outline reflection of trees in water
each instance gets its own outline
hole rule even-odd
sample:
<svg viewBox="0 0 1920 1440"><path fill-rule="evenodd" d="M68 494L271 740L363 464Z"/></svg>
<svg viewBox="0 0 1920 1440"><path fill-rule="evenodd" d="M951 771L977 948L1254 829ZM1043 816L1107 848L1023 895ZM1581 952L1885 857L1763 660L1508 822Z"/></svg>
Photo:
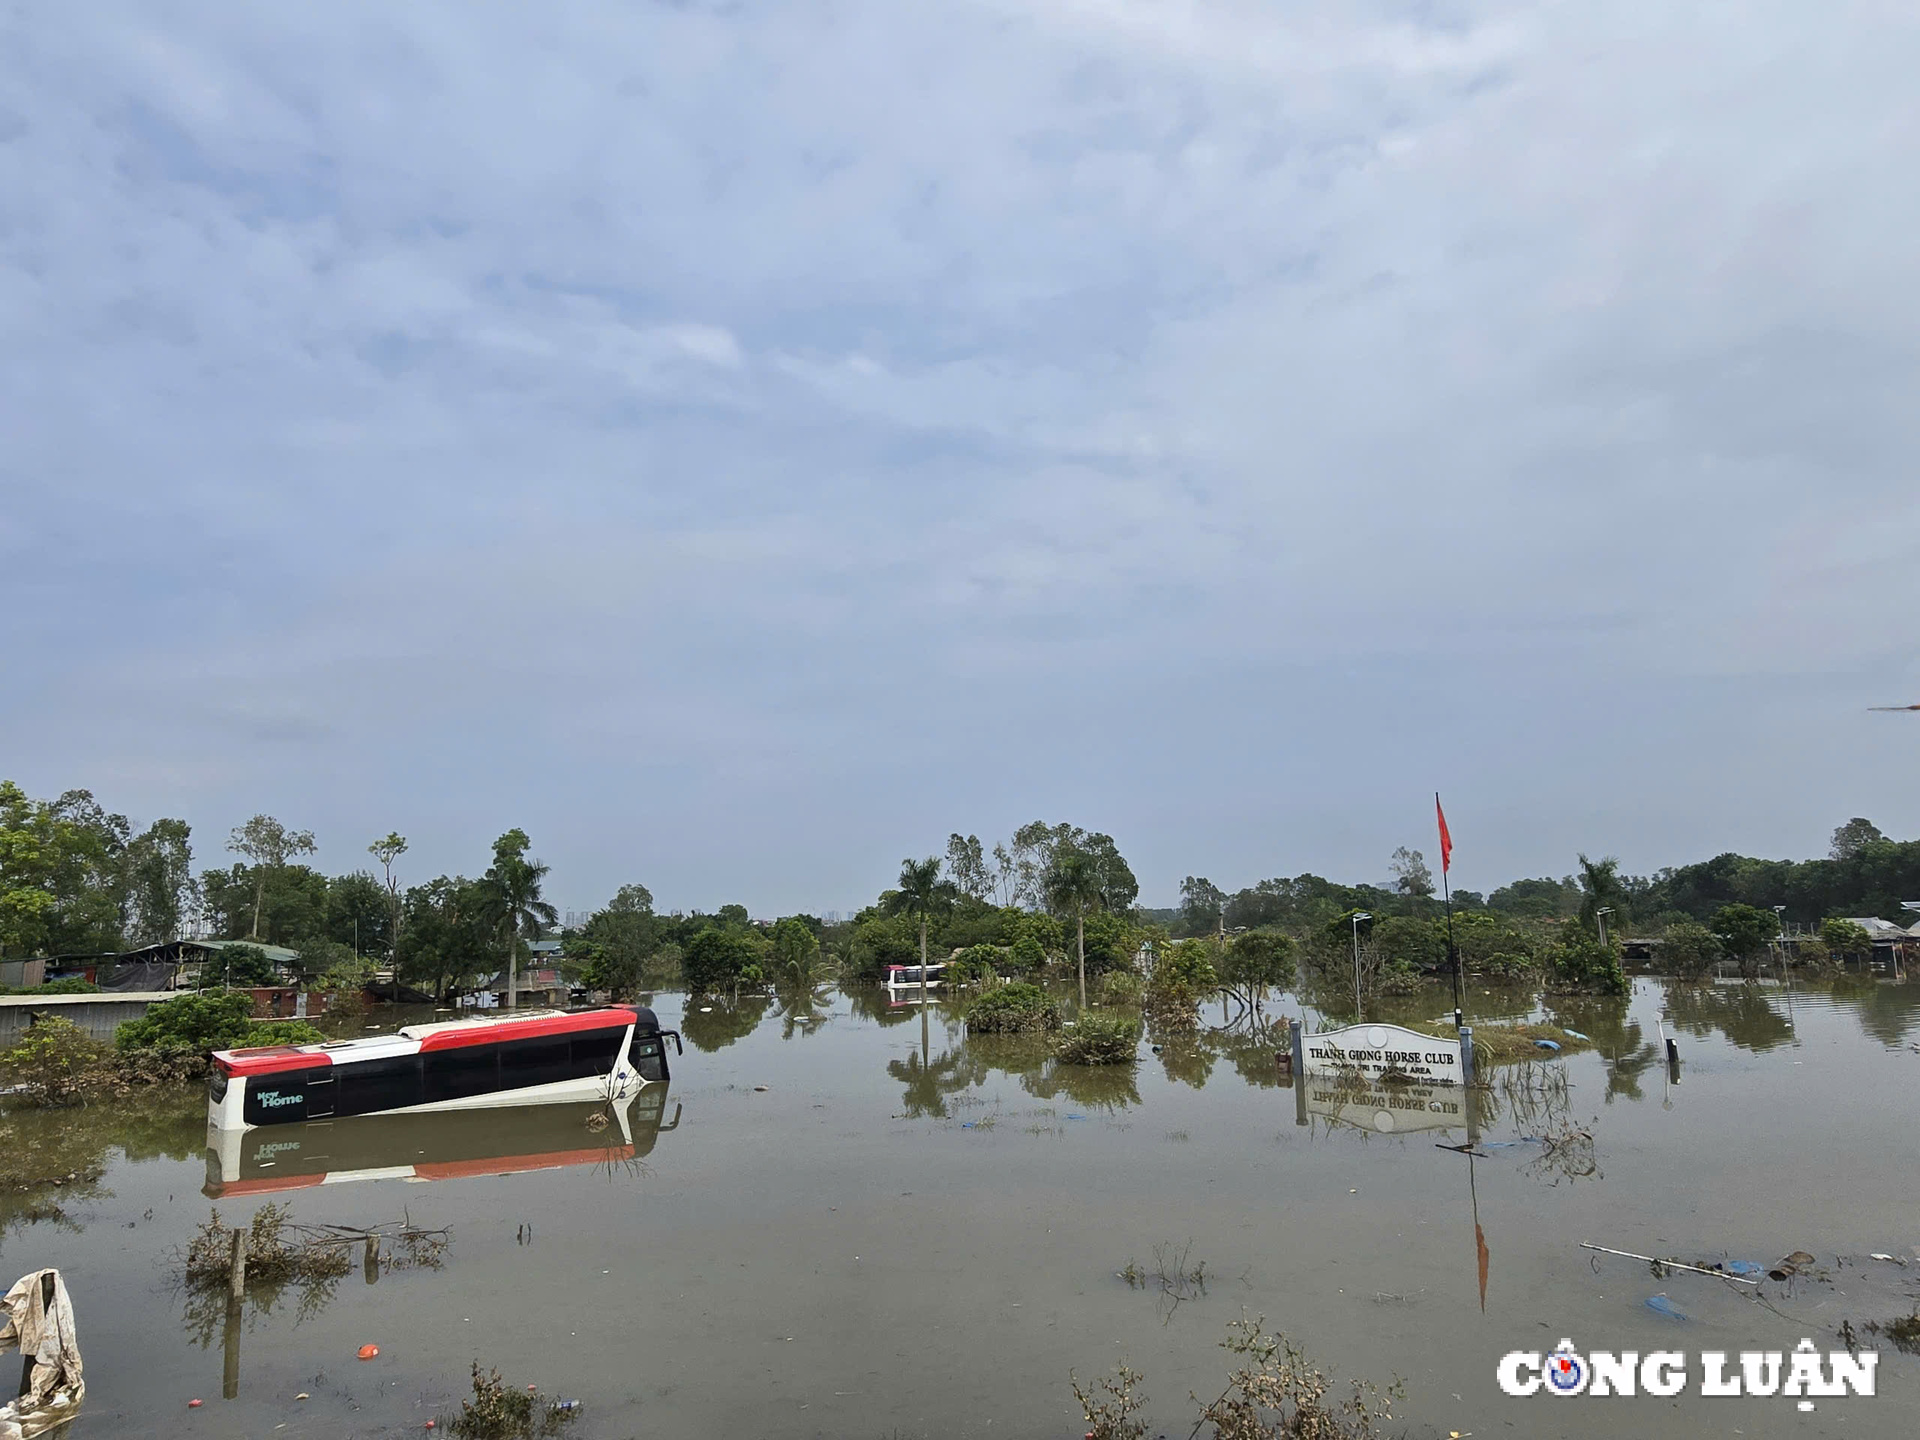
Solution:
<svg viewBox="0 0 1920 1440"><path fill-rule="evenodd" d="M772 1004L771 997L764 994L741 995L737 1000L720 997L690 997L681 1022L681 1033L687 1042L702 1051L711 1052L732 1044L753 1032Z"/></svg>
<svg viewBox="0 0 1920 1440"><path fill-rule="evenodd" d="M1052 1058L1050 1042L1043 1036L993 1034L963 1037L958 1045L928 1059L918 1053L888 1062L888 1074L906 1085L906 1114L946 1116L945 1097L985 1084L995 1071L1010 1075L1026 1093L1043 1100L1066 1099L1083 1108L1111 1111L1140 1103L1135 1064L1088 1066L1064 1064Z"/></svg>
<svg viewBox="0 0 1920 1440"><path fill-rule="evenodd" d="M1760 1053L1792 1040L1792 1028L1783 1009L1774 1009L1768 991L1755 984L1692 984L1676 981L1667 986L1665 1001L1668 1022L1698 1038L1704 1038L1718 1029L1733 1045Z"/></svg>
<svg viewBox="0 0 1920 1440"><path fill-rule="evenodd" d="M1865 1034L1891 1048L1900 1048L1920 1024L1920 984L1881 982L1870 973L1848 972L1816 987L1808 987L1826 995L1835 1007L1853 1013Z"/></svg>
<svg viewBox="0 0 1920 1440"><path fill-rule="evenodd" d="M1198 1088L1205 1086L1218 1056L1202 1034L1154 1035L1149 1036L1159 1047L1158 1059L1168 1080Z"/></svg>
<svg viewBox="0 0 1920 1440"><path fill-rule="evenodd" d="M205 1091L200 1087L169 1082L105 1104L65 1107L28 1107L0 1115L0 1236L36 1222L52 1222L77 1231L80 1227L67 1218L65 1206L106 1194L99 1183L116 1148L133 1161L195 1158L205 1146Z"/></svg>
<svg viewBox="0 0 1920 1440"><path fill-rule="evenodd" d="M907 1116L944 1118L947 1114L946 1097L981 1084L987 1078L988 1066L964 1045L957 1049L948 1048L935 1055L915 1049L904 1059L887 1061L887 1073L904 1087L904 1112Z"/></svg>
<svg viewBox="0 0 1920 1440"><path fill-rule="evenodd" d="M830 1003L825 990L787 985L778 989L776 1001L782 1024L782 1039L792 1039L796 1035L811 1036L831 1017L825 1007Z"/></svg>
<svg viewBox="0 0 1920 1440"><path fill-rule="evenodd" d="M918 991L913 989L910 1003L894 1004L885 986L874 984L856 984L841 989L853 1014L883 1027L895 1026L916 1018L923 1007L918 1004ZM964 1001L958 998L941 1000L939 989L934 989L929 1009L946 1023L957 1023L964 1011Z"/></svg>
<svg viewBox="0 0 1920 1440"><path fill-rule="evenodd" d="M1607 1068L1606 1104L1621 1096L1635 1101L1642 1098L1641 1079L1646 1072L1664 1059L1657 1037L1649 1040L1641 1024L1629 1018L1629 998L1555 996L1545 1001L1546 1020L1560 1028L1587 1035L1594 1042Z"/></svg>
<svg viewBox="0 0 1920 1440"><path fill-rule="evenodd" d="M1040 1069L1021 1074L1018 1081L1028 1093L1039 1099L1056 1100L1064 1097L1082 1108L1112 1111L1141 1103L1136 1082L1137 1063L1095 1066L1067 1064L1049 1059Z"/></svg>

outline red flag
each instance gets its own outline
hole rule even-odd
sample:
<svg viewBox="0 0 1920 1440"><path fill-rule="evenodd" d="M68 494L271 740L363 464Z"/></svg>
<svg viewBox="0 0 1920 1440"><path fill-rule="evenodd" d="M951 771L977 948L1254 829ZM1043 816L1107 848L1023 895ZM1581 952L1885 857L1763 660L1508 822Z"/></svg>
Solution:
<svg viewBox="0 0 1920 1440"><path fill-rule="evenodd" d="M1447 873L1450 866L1452 843L1444 811L1441 806L1438 794L1436 794L1436 809L1443 874Z"/></svg>

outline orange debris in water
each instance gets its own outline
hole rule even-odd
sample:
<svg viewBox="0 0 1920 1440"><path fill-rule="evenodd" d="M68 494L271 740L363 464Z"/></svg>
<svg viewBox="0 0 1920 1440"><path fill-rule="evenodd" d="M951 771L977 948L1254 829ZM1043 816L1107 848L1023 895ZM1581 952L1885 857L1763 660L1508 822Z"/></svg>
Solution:
<svg viewBox="0 0 1920 1440"><path fill-rule="evenodd" d="M371 1360L379 1355L379 1346L372 1344L365 1344L357 1351L357 1358L363 1361Z"/></svg>

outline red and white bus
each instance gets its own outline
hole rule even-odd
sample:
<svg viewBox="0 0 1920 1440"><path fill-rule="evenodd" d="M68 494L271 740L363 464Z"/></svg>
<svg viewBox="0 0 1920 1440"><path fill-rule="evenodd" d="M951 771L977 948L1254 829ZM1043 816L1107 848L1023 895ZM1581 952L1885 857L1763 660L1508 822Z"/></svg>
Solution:
<svg viewBox="0 0 1920 1440"><path fill-rule="evenodd" d="M209 1127L239 1129L335 1117L623 1099L646 1084L669 1079L665 1042L670 1039L680 1053L678 1033L661 1030L652 1009L635 1005L574 1012L550 1011L409 1026L392 1034L309 1045L254 1047L213 1053L209 1095Z"/></svg>

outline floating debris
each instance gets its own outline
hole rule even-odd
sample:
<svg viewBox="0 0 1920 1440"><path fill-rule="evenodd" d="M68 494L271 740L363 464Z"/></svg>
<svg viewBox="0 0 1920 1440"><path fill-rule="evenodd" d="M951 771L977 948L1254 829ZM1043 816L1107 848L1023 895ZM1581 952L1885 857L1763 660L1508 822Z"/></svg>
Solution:
<svg viewBox="0 0 1920 1440"><path fill-rule="evenodd" d="M1815 1257L1807 1252L1796 1250L1779 1261L1767 1271L1768 1278L1778 1281L1783 1281L1801 1273L1815 1263Z"/></svg>

